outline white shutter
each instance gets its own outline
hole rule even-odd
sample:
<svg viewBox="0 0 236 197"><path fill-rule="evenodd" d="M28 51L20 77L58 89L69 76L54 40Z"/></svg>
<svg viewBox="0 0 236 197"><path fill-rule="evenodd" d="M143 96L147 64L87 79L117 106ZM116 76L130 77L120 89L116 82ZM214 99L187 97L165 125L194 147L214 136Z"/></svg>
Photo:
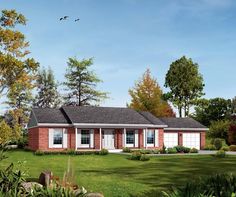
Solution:
<svg viewBox="0 0 236 197"><path fill-rule="evenodd" d="M146 129L143 129L143 147L146 147Z"/></svg>
<svg viewBox="0 0 236 197"><path fill-rule="evenodd" d="M77 141L78 145L76 146L80 147L81 145L81 130L79 129L77 129Z"/></svg>
<svg viewBox="0 0 236 197"><path fill-rule="evenodd" d="M159 139L158 141L159 137L159 133L158 129L155 129L155 135L154 133L155 139L155 147L158 147L159 145Z"/></svg>
<svg viewBox="0 0 236 197"><path fill-rule="evenodd" d="M123 147L126 147L126 129L124 127L123 136L122 134L123 140L122 139L123 142Z"/></svg>
<svg viewBox="0 0 236 197"><path fill-rule="evenodd" d="M135 147L139 147L139 134L138 136L139 132L138 130L135 130Z"/></svg>
<svg viewBox="0 0 236 197"><path fill-rule="evenodd" d="M63 148L67 148L68 139L67 135L68 137L68 134L67 129L63 129Z"/></svg>
<svg viewBox="0 0 236 197"><path fill-rule="evenodd" d="M48 140L49 148L53 148L53 133L54 129L49 129L48 132L48 138L49 142Z"/></svg>
<svg viewBox="0 0 236 197"><path fill-rule="evenodd" d="M90 131L90 148L94 148L94 131L92 128Z"/></svg>

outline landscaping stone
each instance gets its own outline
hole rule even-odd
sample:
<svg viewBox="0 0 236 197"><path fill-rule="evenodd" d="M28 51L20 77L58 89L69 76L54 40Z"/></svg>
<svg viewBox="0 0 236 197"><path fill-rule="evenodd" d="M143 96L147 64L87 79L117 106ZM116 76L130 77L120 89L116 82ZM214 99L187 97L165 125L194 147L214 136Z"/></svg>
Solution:
<svg viewBox="0 0 236 197"><path fill-rule="evenodd" d="M50 171L45 171L41 173L39 177L39 183L44 186L48 187L50 184L51 177L53 176L52 172Z"/></svg>
<svg viewBox="0 0 236 197"><path fill-rule="evenodd" d="M85 196L87 197L104 197L104 195L99 193L90 193Z"/></svg>
<svg viewBox="0 0 236 197"><path fill-rule="evenodd" d="M33 188L38 187L42 188L44 186L36 182L23 182L22 185L27 192L30 192Z"/></svg>

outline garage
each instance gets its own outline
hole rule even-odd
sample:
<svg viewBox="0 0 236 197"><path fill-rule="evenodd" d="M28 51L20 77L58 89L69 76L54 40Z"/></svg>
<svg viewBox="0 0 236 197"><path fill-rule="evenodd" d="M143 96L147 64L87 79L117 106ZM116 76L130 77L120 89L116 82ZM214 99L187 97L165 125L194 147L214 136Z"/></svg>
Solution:
<svg viewBox="0 0 236 197"><path fill-rule="evenodd" d="M170 148L168 147L173 147L178 145L178 133L164 133L164 143L165 147Z"/></svg>
<svg viewBox="0 0 236 197"><path fill-rule="evenodd" d="M200 149L200 133L183 133L183 146L191 148L195 148Z"/></svg>

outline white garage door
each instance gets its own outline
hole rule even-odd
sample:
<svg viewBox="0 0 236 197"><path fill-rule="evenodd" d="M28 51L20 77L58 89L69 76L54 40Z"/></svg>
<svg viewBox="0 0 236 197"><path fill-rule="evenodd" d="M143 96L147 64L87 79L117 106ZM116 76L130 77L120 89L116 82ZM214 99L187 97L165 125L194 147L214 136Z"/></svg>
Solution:
<svg viewBox="0 0 236 197"><path fill-rule="evenodd" d="M178 133L164 133L164 143L165 147L173 147L178 145Z"/></svg>
<svg viewBox="0 0 236 197"><path fill-rule="evenodd" d="M191 148L195 148L200 149L200 133L183 133L183 146Z"/></svg>

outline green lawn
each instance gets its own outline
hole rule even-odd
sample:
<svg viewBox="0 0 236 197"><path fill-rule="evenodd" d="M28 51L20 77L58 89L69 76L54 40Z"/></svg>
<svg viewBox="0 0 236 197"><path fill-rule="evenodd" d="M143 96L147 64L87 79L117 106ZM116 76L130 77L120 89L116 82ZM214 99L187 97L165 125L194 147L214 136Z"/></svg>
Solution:
<svg viewBox="0 0 236 197"><path fill-rule="evenodd" d="M120 155L110 154L106 156L92 155L71 156L71 160L77 177L78 184L83 186L90 191L102 192L106 197L125 196L134 195L152 189L167 189L171 186L181 185L187 181L199 176L211 174L218 172L231 172L236 173L236 157L232 156L221 159L206 155L202 156L197 155L191 156L184 155L182 156L168 156L152 157L150 161L145 162L128 160L126 155ZM36 156L31 152L17 151L13 151L8 153L9 158L0 162L0 168L3 168L11 162L23 161L27 161L30 177L38 177L41 171L45 170L49 170L53 171L54 175L62 176L67 167L68 156L64 155L58 155Z"/></svg>

